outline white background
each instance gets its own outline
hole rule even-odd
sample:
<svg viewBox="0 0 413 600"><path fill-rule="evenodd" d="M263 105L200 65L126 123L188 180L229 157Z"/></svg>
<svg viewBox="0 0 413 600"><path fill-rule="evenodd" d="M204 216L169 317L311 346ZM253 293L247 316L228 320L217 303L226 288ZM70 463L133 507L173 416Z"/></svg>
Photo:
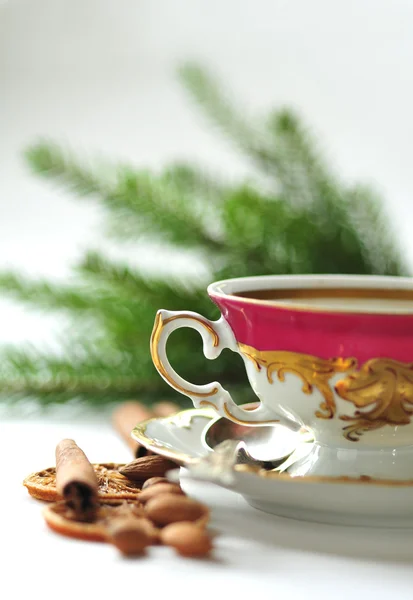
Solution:
<svg viewBox="0 0 413 600"><path fill-rule="evenodd" d="M29 174L20 156L23 148L42 135L67 143L80 154L132 161L139 165L158 168L170 160L191 158L232 177L246 173L246 167L200 118L176 81L175 69L183 60L197 59L221 77L246 112L261 114L274 105L288 104L298 108L323 141L329 160L348 181L360 178L375 185L386 197L388 210L403 242L409 262L413 264L412 210L413 2L407 0L27 0L0 1L0 269L13 266L29 274L65 278L85 247L104 245L100 233L100 217L93 207L76 202ZM3 525L0 586L13 585L11 597L56 598L56 586L62 590L59 598L82 597L82 580L88 596L115 597L151 594L151 598L199 596L200 585L213 597L249 597L264 593L281 598L384 598L411 599L413 545L407 533L367 532L290 523L261 515L245 507L240 498L216 492L205 496L214 510L214 522L226 533L218 543L217 560L209 565L170 560L162 549L155 550L153 558L139 564L120 561L108 547L93 548L46 533L38 506L23 495L20 483L27 472L53 464L53 445L63 436L74 437L90 454L91 460L128 460L125 451L111 431L107 416L87 418L71 415L25 421L26 414L1 424L0 452L7 467L0 482ZM0 341L50 341L55 322L28 315L13 304L0 299ZM154 263L152 255L140 253L139 260L149 266ZM183 265L174 256L166 265L177 270Z"/></svg>

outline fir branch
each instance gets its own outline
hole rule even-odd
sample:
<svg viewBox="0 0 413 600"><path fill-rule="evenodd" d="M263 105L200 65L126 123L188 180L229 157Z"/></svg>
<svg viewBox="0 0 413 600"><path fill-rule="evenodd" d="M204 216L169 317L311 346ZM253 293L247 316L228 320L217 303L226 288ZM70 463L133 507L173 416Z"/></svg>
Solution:
<svg viewBox="0 0 413 600"><path fill-rule="evenodd" d="M297 207L313 207L315 202L322 202L323 192L328 188L337 190L339 186L338 182L333 180L332 174L323 162L320 153L316 151L316 145L315 141L298 117L292 111L285 109L272 112L268 121L268 131L272 136L271 143L278 157L281 189L280 193L287 197L290 205Z"/></svg>
<svg viewBox="0 0 413 600"><path fill-rule="evenodd" d="M79 275L92 286L95 292L109 290L112 294L116 291L123 296L153 305L153 302L165 301L169 302L172 299L178 299L184 302L191 302L195 300L200 300L200 290L194 287L184 286L181 281L175 280L171 277L167 279L151 276L145 276L140 272L123 262L115 262L97 251L88 251L76 269Z"/></svg>
<svg viewBox="0 0 413 600"><path fill-rule="evenodd" d="M162 234L165 241L184 247L201 247L213 252L222 249L219 241L213 238L204 225L202 212L196 211L196 205L188 195L182 194L173 179L166 180L125 165L119 165L115 172L116 181L99 174L77 162L74 158L61 150L56 148L55 144L44 141L30 147L26 154L32 169L78 195L98 197L110 216L111 222L111 230L118 239L135 238L144 233L155 234L158 238Z"/></svg>
<svg viewBox="0 0 413 600"><path fill-rule="evenodd" d="M221 129L225 136L232 140L243 150L249 155L255 154L263 159L265 165L266 159L262 141L256 128L250 126L242 115L237 111L235 107L221 91L219 83L208 73L197 65L192 63L187 63L180 68L179 72L180 78L186 89L194 99L198 107L202 107L207 117Z"/></svg>
<svg viewBox="0 0 413 600"><path fill-rule="evenodd" d="M187 164L181 163L177 163L166 167L162 177L165 182L172 183L182 192L186 194L192 199L196 198L201 199L206 202L210 202L218 206L222 204L224 196L229 188L228 184L220 180L217 175L211 176L206 170Z"/></svg>
<svg viewBox="0 0 413 600"><path fill-rule="evenodd" d="M31 169L36 174L55 181L59 185L68 191L74 193L79 196L98 195L102 189L102 179L106 174L104 169L101 173L95 173L73 158L69 152L65 151L57 144L49 140L42 140L37 143L28 147L24 153L27 163Z"/></svg>
<svg viewBox="0 0 413 600"><path fill-rule="evenodd" d="M98 320L102 317L106 318L123 319L135 308L140 300L128 297L126 288L121 299L118 290L107 287L98 289L86 281L76 282L70 286L46 281L33 281L12 273L0 273L0 288L5 295L16 300L30 308L48 312L53 311L65 313L73 316L77 319L91 319Z"/></svg>
<svg viewBox="0 0 413 600"><path fill-rule="evenodd" d="M234 103L222 92L220 83L205 70L196 64L188 63L181 67L179 71L180 78L186 89L193 98L197 106L202 108L208 119L220 129L226 138L234 144L245 156L250 161L267 175L273 177L281 186L277 191L282 192L282 186L288 184L288 170L286 174L283 151L274 143L273 136L267 132L268 127L266 123L257 122L250 124L236 107ZM282 110L283 115L289 115L292 121L296 119L294 112Z"/></svg>
<svg viewBox="0 0 413 600"><path fill-rule="evenodd" d="M123 238L135 238L142 232L152 234L176 246L188 248L201 248L208 251L218 251L222 248L218 240L211 236L204 222L204 216L191 197L182 193L174 180L163 181L161 177L156 177L130 169L119 168L116 192L111 193L111 198L117 200L111 208L111 219L114 215L116 210L120 208L119 217L115 222L115 227L112 231Z"/></svg>
<svg viewBox="0 0 413 600"><path fill-rule="evenodd" d="M25 277L9 272L0 273L0 288L3 294L18 301L23 304L46 311L54 310L61 311L67 311L71 313L82 313L93 310L100 301L85 290L75 286L68 286L46 281L33 281Z"/></svg>
<svg viewBox="0 0 413 600"><path fill-rule="evenodd" d="M75 397L89 403L98 403L133 397L142 394L142 402L160 393L160 385L155 379L149 380L142 377L140 372L135 368L125 369L118 365L115 369L111 363L103 360L98 362L70 360L60 360L50 355L9 349L4 349L1 355L0 384L0 393L3 397L7 396L13 400L21 397L34 396L44 403L64 402Z"/></svg>
<svg viewBox="0 0 413 600"><path fill-rule="evenodd" d="M108 224L119 241L129 240L138 241L147 235L157 242L166 242L176 249L190 249L202 257L210 271L212 280L250 275L302 273L360 273L407 274L409 270L403 259L380 199L363 186L345 186L325 163L313 138L300 119L289 110L276 110L262 123L248 123L221 91L217 82L196 65L188 65L181 70L181 79L204 112L258 169L256 181L232 185L209 175L207 170L191 165L172 165L159 174L153 174L125 165L88 166L51 141L41 142L28 149L26 156L33 170L75 195L91 200L104 208ZM194 310L210 318L217 318L218 311L198 282L192 285L157 275L145 276L140 270L96 252L88 252L75 268L73 280L68 284L33 281L12 273L0 273L0 291L30 308L59 312L69 318L67 327L55 337L60 344L61 355L32 348L4 348L0 353L0 394L12 400L29 395L44 403L63 402L75 397L90 404L136 397L149 403L160 398L168 398L187 406L190 401L174 391L160 378L151 361L149 343L156 310L160 308ZM184 378L199 384L218 379L243 402L252 400L241 358L225 350L217 361L208 361L203 357L200 336L191 330L175 332L168 353L171 362ZM271 176L264 189L262 174Z"/></svg>
<svg viewBox="0 0 413 600"><path fill-rule="evenodd" d="M28 347L24 349L3 348L0 354L0 396L5 399L13 400L29 396L37 397L39 401L46 404L66 401L72 398L76 398L87 403L110 402L132 397L138 397L148 404L160 397L172 400L183 407L189 405L188 400L174 391L160 378L152 364L148 350L143 351L142 343L136 345L137 353L114 351L114 347L109 347L110 355L97 344L79 338L75 345L72 340L64 349L64 357L56 356L50 352L44 353L37 349ZM185 346L178 343L171 348L170 357L172 364L178 364L182 375L195 383L203 383L216 378L218 372L226 365L226 373L222 379L223 383L240 390L238 394L243 394L244 385L240 386L239 365L227 353L220 366L216 363L205 359L202 354L200 338L193 345L194 335L185 341ZM188 350L194 355L190 364L186 361Z"/></svg>
<svg viewBox="0 0 413 600"><path fill-rule="evenodd" d="M397 238L394 226L384 209L382 199L369 188L364 185L356 185L347 190L346 198L350 219L357 229L363 253L368 256L371 267L371 273L401 276L409 275L410 270L405 258L396 242Z"/></svg>

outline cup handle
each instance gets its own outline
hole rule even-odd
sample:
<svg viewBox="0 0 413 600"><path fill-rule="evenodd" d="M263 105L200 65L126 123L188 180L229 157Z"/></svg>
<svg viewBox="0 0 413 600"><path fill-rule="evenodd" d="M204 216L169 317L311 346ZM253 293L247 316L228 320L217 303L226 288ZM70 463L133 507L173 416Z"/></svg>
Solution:
<svg viewBox="0 0 413 600"><path fill-rule="evenodd" d="M183 327L188 327L194 329L201 335L203 342L203 350L205 357L212 360L218 357L223 349L226 348L239 353L238 345L231 328L222 316L218 321L210 321L197 313L189 311L176 311L158 310L151 338L151 353L154 364L159 373L170 386L177 391L189 397L196 408L212 407L222 416L242 425L266 425L280 422L280 418L275 419L275 413L260 403L258 407L252 410L246 410L236 404L229 393L217 381L203 385L195 385L185 380L177 374L170 364L166 352L166 345L169 335L174 331Z"/></svg>

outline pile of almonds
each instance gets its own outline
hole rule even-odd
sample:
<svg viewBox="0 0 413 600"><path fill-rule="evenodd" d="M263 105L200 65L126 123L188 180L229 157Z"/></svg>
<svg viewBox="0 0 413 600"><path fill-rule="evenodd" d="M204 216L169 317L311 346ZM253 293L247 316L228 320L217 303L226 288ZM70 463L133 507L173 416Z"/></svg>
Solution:
<svg viewBox="0 0 413 600"><path fill-rule="evenodd" d="M209 510L207 506L187 496L179 484L170 482L165 476L168 471L178 467L174 462L155 454L140 456L138 447L133 449L138 458L127 464L91 464L84 453L73 440L63 440L56 446L56 468L52 467L28 476L23 483L33 497L48 502L42 513L48 526L59 534L90 541L104 541L112 544L125 556L143 555L149 546L162 544L173 548L179 555L187 557L199 557L208 555L212 549L212 540L207 528L209 520ZM124 414L131 418L138 408L130 404L124 407Z"/></svg>
<svg viewBox="0 0 413 600"><path fill-rule="evenodd" d="M212 548L211 538L205 528L208 522L209 516L208 508L199 502L186 496L179 484L169 483L165 478L155 477L146 480L143 485L139 500L144 507L143 515L134 525L131 521L128 525L117 520L108 527L108 539L124 554L134 554L149 545L160 542L175 549L177 553L183 556L194 557L204 556L210 552ZM133 527L134 535L129 535L129 527Z"/></svg>
<svg viewBox="0 0 413 600"><path fill-rule="evenodd" d="M158 455L149 455L109 469L103 465L91 465L96 474L106 469L106 477L98 480L96 505L88 502L83 486L87 486L82 468L72 462L69 477L69 487L80 490L65 499L63 491L58 489L58 469L51 468L29 475L23 482L32 496L52 501L42 512L49 527L58 533L71 537L93 541L106 541L116 546L123 555L133 556L143 554L147 547L156 544L163 544L175 549L178 554L188 557L206 556L212 549L211 537L206 529L209 519L209 510L205 505L187 496L179 484L171 482L163 475L177 465ZM57 447L57 451L63 445L70 446L70 451L76 455L83 453L72 440L63 440ZM131 493L135 485L134 498L123 499L126 489ZM76 508L73 498L80 499Z"/></svg>

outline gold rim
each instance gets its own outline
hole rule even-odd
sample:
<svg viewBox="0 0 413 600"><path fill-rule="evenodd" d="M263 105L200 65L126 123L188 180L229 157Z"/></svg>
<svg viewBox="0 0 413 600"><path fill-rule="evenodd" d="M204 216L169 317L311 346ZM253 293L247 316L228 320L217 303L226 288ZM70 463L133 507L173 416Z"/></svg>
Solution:
<svg viewBox="0 0 413 600"><path fill-rule="evenodd" d="M355 315L398 316L413 316L413 308L410 310L401 310L390 312L386 312L352 309L354 310L323 307L318 307L314 305L310 305L302 304L298 305L285 302L272 301L249 298L232 294L222 294L214 292L211 292L211 298L215 297L234 300L242 303L265 306L285 310L298 312L319 313Z"/></svg>
<svg viewBox="0 0 413 600"><path fill-rule="evenodd" d="M413 310L402 310L385 312L353 309L320 307L309 304L295 304L280 300L280 301L248 297L248 294L257 294L276 291L282 294L288 291L297 297L301 294L309 296L322 292L334 291L346 295L349 291L353 293L358 292L365 297L371 294L372 298L383 292L390 296L400 295L400 299L413 293L413 279L389 277L383 276L377 279L377 285L372 287L359 285L339 287L336 276L320 275L319 278L331 281L331 288L307 287L288 288L287 284L275 290L246 290L241 292L226 293L217 289L218 284L227 283L227 280L211 283L206 290L211 297L235 300L242 303L269 306L283 310L287 310L301 312L339 314L359 314L382 315L413 315ZM388 290L384 289L388 280L397 281L401 286ZM300 276L303 282L312 280L307 276ZM400 287L407 281L412 287ZM362 282L362 277L353 280Z"/></svg>
<svg viewBox="0 0 413 600"><path fill-rule="evenodd" d="M260 289L252 291L239 292L233 293L234 296L244 298L244 297L272 302L277 302L284 299L288 302L291 300L324 299L365 299L396 300L413 301L413 289L374 287L358 287L354 286L350 287L330 286L331 287L295 288L284 288Z"/></svg>

